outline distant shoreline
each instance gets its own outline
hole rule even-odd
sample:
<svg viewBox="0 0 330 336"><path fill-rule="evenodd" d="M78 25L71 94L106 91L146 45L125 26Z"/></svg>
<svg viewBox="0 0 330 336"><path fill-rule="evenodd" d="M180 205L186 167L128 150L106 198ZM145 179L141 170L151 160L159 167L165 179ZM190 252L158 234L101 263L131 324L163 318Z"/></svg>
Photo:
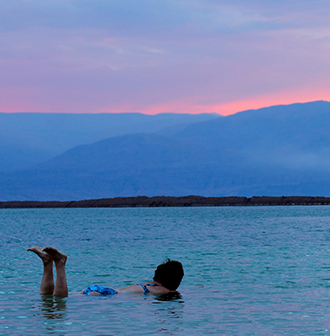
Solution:
<svg viewBox="0 0 330 336"><path fill-rule="evenodd" d="M110 207L114 208L127 207L188 207L211 206L281 206L304 205L330 205L330 197L318 197L296 196L269 197L265 196L257 197L213 197L191 196L177 197L157 196L153 197L140 196L136 197L121 197L98 199L75 201L14 201L0 202L0 209L39 208L91 208Z"/></svg>

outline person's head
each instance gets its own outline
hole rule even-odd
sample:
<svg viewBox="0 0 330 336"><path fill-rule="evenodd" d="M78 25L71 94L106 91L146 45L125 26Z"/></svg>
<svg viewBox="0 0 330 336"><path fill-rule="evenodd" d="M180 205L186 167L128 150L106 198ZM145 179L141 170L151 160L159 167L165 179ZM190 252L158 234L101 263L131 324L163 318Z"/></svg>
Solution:
<svg viewBox="0 0 330 336"><path fill-rule="evenodd" d="M174 260L166 259L162 264L157 267L153 280L158 282L160 283L165 287L170 290L176 290L179 286L183 277L184 273L182 265L180 262Z"/></svg>

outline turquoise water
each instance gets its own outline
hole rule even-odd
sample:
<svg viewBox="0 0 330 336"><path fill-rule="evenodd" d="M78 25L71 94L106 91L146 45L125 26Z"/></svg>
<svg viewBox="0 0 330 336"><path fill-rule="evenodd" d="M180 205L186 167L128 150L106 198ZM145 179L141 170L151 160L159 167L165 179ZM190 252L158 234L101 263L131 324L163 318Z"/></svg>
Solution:
<svg viewBox="0 0 330 336"><path fill-rule="evenodd" d="M0 335L243 335L323 335L329 333L330 321L330 206L303 207L282 207L156 208L94 209L5 209L0 211L0 242L1 246L0 267ZM110 297L98 297L73 294L66 298L43 297L38 294L42 272L41 262L34 253L26 252L26 248L34 245L53 246L68 254L67 271L69 291L77 292L94 283L116 288L151 279L156 266L167 257L179 260L184 264L185 276L179 289L181 296L168 300L150 295L121 294Z"/></svg>

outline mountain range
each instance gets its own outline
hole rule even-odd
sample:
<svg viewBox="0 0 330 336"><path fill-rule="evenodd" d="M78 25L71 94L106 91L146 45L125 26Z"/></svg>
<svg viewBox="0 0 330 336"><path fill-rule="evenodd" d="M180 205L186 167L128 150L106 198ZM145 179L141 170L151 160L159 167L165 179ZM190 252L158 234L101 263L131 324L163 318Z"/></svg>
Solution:
<svg viewBox="0 0 330 336"><path fill-rule="evenodd" d="M28 114L0 114L0 153L10 152L10 145L17 150L12 152L12 160L2 155L0 179L0 200L75 200L124 196L180 196L189 195L212 196L330 196L330 180L328 176L330 168L330 103L322 101L308 103L274 106L257 110L249 110L225 117L209 114L195 115L180 115L168 114L153 116L134 114L115 115L115 119L111 120L112 115L84 115L30 114L30 118L37 120L28 127ZM4 127L1 120L10 119Z"/></svg>
<svg viewBox="0 0 330 336"><path fill-rule="evenodd" d="M172 114L166 113L153 116L136 113L73 114L57 113L0 113L0 171L9 171L27 168L52 158L76 146L84 144L88 144L114 136L122 135L139 132L168 132L182 129L191 123L201 121L213 119L220 116L213 114L189 115L191 114Z"/></svg>

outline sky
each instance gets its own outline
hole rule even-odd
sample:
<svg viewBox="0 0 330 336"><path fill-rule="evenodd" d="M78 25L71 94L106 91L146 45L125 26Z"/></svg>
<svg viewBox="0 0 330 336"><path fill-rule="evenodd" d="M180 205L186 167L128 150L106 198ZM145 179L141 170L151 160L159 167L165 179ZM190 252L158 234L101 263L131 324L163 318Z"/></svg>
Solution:
<svg viewBox="0 0 330 336"><path fill-rule="evenodd" d="M151 114L166 112L179 113L217 113L226 115L244 110L274 105L321 100L330 100L330 2L319 0L310 1L272 0L107 0L0 0L0 112L48 112L71 113L132 112Z"/></svg>

